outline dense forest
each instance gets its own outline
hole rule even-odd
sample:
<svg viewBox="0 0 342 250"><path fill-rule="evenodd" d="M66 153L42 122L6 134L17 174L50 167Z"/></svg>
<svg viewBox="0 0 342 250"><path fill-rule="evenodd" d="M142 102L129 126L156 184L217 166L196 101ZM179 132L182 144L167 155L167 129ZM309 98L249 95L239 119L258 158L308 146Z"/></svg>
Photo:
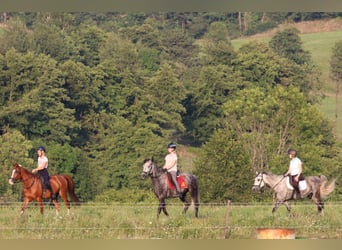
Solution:
<svg viewBox="0 0 342 250"><path fill-rule="evenodd" d="M194 171L200 181L201 202L220 202L230 199L239 202L266 198L251 193L252 181L256 171L267 170L280 174L286 171L288 165L287 148L296 148L303 162L305 175L323 174L329 178L341 176L341 149L336 142L332 125L317 109L315 104L320 101L324 84L319 79L320 72L311 60L310 53L304 50L297 29L286 29L275 34L269 43L251 42L236 50L232 46L231 39L266 31L281 23L338 18L342 18L342 13L324 13L320 12L300 13L293 12L273 13L252 12L222 13L46 13L3 12L0 18L0 148L0 201L18 201L21 197L20 185L9 186L8 181L13 163L18 162L31 170L36 164L36 148L41 145L46 146L50 174L65 173L72 175L76 183L76 191L82 201L96 201L139 202L150 198L150 182L140 180L142 161L153 156L159 165L163 165L167 145L170 141L196 151ZM335 82L340 83L342 76L342 41L334 47L331 69ZM342 190L338 185L335 199Z"/></svg>

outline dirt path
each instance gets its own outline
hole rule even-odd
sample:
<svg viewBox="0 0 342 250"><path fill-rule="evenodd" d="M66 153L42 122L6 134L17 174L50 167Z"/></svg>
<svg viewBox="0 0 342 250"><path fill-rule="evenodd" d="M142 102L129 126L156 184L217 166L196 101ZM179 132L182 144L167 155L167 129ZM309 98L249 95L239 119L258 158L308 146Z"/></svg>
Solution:
<svg viewBox="0 0 342 250"><path fill-rule="evenodd" d="M281 24L278 27L268 31L250 36L252 38L268 37L272 36L278 31L282 30L286 28L293 27L299 30L300 34L304 34L322 32L328 32L342 30L342 19L333 19L331 20L307 21L297 23L293 23Z"/></svg>

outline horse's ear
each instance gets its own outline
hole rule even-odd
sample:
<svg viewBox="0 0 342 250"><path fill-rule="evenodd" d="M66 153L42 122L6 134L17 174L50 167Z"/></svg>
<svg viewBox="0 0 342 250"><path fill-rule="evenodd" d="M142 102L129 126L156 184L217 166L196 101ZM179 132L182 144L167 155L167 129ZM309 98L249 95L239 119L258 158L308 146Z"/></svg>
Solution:
<svg viewBox="0 0 342 250"><path fill-rule="evenodd" d="M153 156L152 155L151 160L153 163L154 161Z"/></svg>

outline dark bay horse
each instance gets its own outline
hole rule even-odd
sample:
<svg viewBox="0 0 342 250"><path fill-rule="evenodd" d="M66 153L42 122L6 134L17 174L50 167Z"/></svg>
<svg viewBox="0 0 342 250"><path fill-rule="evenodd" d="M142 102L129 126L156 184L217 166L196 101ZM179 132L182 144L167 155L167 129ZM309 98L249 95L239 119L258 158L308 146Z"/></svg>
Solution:
<svg viewBox="0 0 342 250"><path fill-rule="evenodd" d="M21 210L21 214L23 214L29 203L33 200L37 201L40 209L40 213L43 214L44 210L43 205L43 198L47 198L51 198L51 193L47 189L43 197L43 193L42 184L39 176L26 169L19 164L14 162L11 178L9 180L9 184L13 185L17 181L23 181L23 187L24 201ZM73 201L79 206L79 200L74 191L74 183L72 179L69 175L50 175L50 181L53 192L58 196L59 195L64 202L67 208L67 214L70 215L70 203L68 199L68 193ZM57 201L53 201L57 217L59 214L59 203Z"/></svg>
<svg viewBox="0 0 342 250"><path fill-rule="evenodd" d="M158 218L162 210L167 217L168 215L168 211L167 213L165 199L170 198L176 198L180 197L176 195L176 189L170 188L167 182L167 174L162 168L158 167L154 161L150 159L146 159L143 164L143 170L141 174L142 179L148 176L151 178L154 192L159 201L159 204L157 216ZM181 175L184 179L188 187L184 189L182 187L182 192L184 193L184 197L183 201L184 205L183 213L186 213L191 203L187 200L185 195L189 192L195 209L195 215L198 219L199 201L199 197L198 182L197 177L193 175L188 173L181 173Z"/></svg>
<svg viewBox="0 0 342 250"><path fill-rule="evenodd" d="M316 176L309 176L305 178L305 181L299 183L300 195L295 192L293 188L289 183L288 177L284 177L283 175L276 175L269 172L261 172L256 175L252 189L254 191L259 191L265 185L269 186L276 194L276 201L275 205L272 210L273 214L281 204L284 204L289 212L292 210L288 201L293 200L305 198L311 198L316 205L319 213L323 212L324 204L323 200L327 198L331 194L335 188L335 179L330 182L329 183L327 179L324 175Z"/></svg>

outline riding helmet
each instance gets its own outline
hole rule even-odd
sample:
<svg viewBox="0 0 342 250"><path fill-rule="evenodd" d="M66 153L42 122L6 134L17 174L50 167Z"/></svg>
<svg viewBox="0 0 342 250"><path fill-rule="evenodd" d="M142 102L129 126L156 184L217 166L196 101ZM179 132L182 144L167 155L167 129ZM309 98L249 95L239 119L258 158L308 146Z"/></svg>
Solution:
<svg viewBox="0 0 342 250"><path fill-rule="evenodd" d="M288 152L288 154L290 154L294 156L298 155L297 154L296 150L293 149L289 149Z"/></svg>
<svg viewBox="0 0 342 250"><path fill-rule="evenodd" d="M43 146L39 146L37 149L37 151L40 150L46 152L45 148Z"/></svg>
<svg viewBox="0 0 342 250"><path fill-rule="evenodd" d="M171 148L176 149L176 144L172 142L168 144L167 148Z"/></svg>

